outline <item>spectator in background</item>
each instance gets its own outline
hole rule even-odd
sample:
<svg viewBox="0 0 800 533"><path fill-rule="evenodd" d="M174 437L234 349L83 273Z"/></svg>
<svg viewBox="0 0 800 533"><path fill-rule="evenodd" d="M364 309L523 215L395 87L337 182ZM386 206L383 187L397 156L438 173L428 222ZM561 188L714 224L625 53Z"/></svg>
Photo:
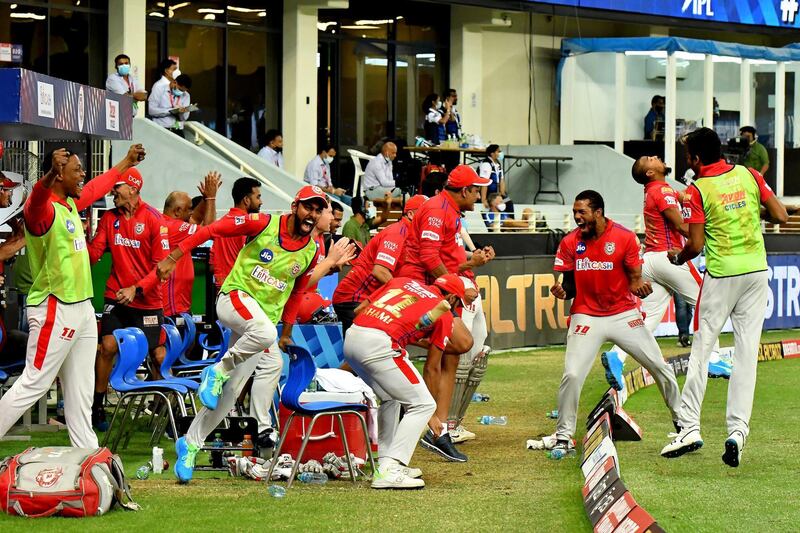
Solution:
<svg viewBox="0 0 800 533"><path fill-rule="evenodd" d="M481 200L484 208L489 209L490 208L488 197L494 193L499 193L503 200L507 198L506 191L506 183L504 178L503 165L503 154L500 148L497 144L490 144L486 149L486 157L480 164L478 173L481 178L486 178L491 180L491 184L487 187L481 187Z"/></svg>
<svg viewBox="0 0 800 533"><path fill-rule="evenodd" d="M133 116L136 116L138 109L138 102L144 102L147 98L147 91L143 90L136 77L131 74L131 67L129 55L121 54L115 57L115 65L116 71L112 73L107 77L106 84L106 90L122 95L130 95L133 99Z"/></svg>
<svg viewBox="0 0 800 533"><path fill-rule="evenodd" d="M395 181L393 171L393 162L397 155L397 146L392 142L387 142L382 145L381 153L369 161L366 167L362 180L362 185L367 198L374 201L384 198L388 192L393 198L400 198L402 194L401 190L395 187Z"/></svg>
<svg viewBox="0 0 800 533"><path fill-rule="evenodd" d="M381 214L376 214L376 210L370 203L368 199L359 197L353 198L351 205L353 214L350 218L344 225L342 231L342 236L359 243L362 248L368 243L371 237L370 230L379 227L382 223L388 219L391 197L390 193L386 193L384 206Z"/></svg>
<svg viewBox="0 0 800 533"><path fill-rule="evenodd" d="M524 208L522 216L522 220L514 220L513 208L509 208L500 194L495 192L489 195L488 200L489 210L483 213L483 218L486 225L491 231L516 230L533 230L537 225L533 210L529 208Z"/></svg>
<svg viewBox="0 0 800 533"><path fill-rule="evenodd" d="M740 127L740 136L749 143L750 147L741 164L746 167L756 169L763 177L769 168L769 156L765 147L757 141L757 132L755 128L751 126Z"/></svg>
<svg viewBox="0 0 800 533"><path fill-rule="evenodd" d="M169 88L173 86L175 79L180 73L177 67L177 63L170 59L165 59L160 63L157 71L157 75L159 78L152 86L148 100L148 105L151 105L154 95L163 92L167 92Z"/></svg>
<svg viewBox="0 0 800 533"><path fill-rule="evenodd" d="M425 116L423 129L427 140L436 145L447 139L446 125L451 116L451 99L448 97L443 105L438 94L432 93L426 97L423 103L422 109Z"/></svg>
<svg viewBox="0 0 800 533"><path fill-rule="evenodd" d="M446 98L451 101L451 110L450 117L445 126L446 134L449 138L452 134L456 139L460 139L462 134L462 127L460 114L459 114L457 109L458 99L457 90L451 88L446 91Z"/></svg>
<svg viewBox="0 0 800 533"><path fill-rule="evenodd" d="M651 100L651 108L645 117L644 122L644 138L648 140L654 140L663 139L664 129L664 121L665 97L658 95L654 95Z"/></svg>
<svg viewBox="0 0 800 533"><path fill-rule="evenodd" d="M188 91L192 84L191 78L185 74L179 74L174 82L174 87L164 91L159 91L157 96L155 89L149 100L149 114L153 122L183 137L184 125L190 114L189 106L191 102L191 97Z"/></svg>
<svg viewBox="0 0 800 533"><path fill-rule="evenodd" d="M335 201L331 201L331 206L333 218L330 225L330 235L337 235L338 229L342 226L342 222L344 215L344 211L342 205Z"/></svg>
<svg viewBox="0 0 800 533"><path fill-rule="evenodd" d="M334 197L347 205L351 205L352 197L345 194L345 189L333 187L330 166L336 155L336 151L332 144L325 144L320 147L317 155L310 161L306 167L304 174L304 181L313 186L317 186L329 195Z"/></svg>
<svg viewBox="0 0 800 533"><path fill-rule="evenodd" d="M284 162L282 153L283 145L283 140L281 132L276 129L271 129L266 132L265 139L265 146L259 151L257 155L277 167L284 168Z"/></svg>

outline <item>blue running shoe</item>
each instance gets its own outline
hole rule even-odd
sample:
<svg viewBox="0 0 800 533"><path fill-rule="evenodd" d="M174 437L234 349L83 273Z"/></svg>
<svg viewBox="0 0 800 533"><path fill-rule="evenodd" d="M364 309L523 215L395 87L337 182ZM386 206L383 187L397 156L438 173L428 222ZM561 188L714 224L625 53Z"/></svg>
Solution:
<svg viewBox="0 0 800 533"><path fill-rule="evenodd" d="M708 365L708 373L709 377L714 378L719 378L730 379L732 367L730 363L723 360L719 360Z"/></svg>
<svg viewBox="0 0 800 533"><path fill-rule="evenodd" d="M222 394L222 389L224 384L230 377L214 367L217 365L211 365L202 370L201 376L201 382L197 392L201 403L207 408L211 410L215 410Z"/></svg>
<svg viewBox="0 0 800 533"><path fill-rule="evenodd" d="M177 457L174 467L174 471L179 483L187 483L192 479L196 456L200 448L187 442L185 437L181 437L176 442L175 446Z"/></svg>
<svg viewBox="0 0 800 533"><path fill-rule="evenodd" d="M601 354L601 362L605 370L606 379L610 386L616 390L621 391L624 385L624 379L622 374L624 369L624 362L619 357L617 351L608 351Z"/></svg>

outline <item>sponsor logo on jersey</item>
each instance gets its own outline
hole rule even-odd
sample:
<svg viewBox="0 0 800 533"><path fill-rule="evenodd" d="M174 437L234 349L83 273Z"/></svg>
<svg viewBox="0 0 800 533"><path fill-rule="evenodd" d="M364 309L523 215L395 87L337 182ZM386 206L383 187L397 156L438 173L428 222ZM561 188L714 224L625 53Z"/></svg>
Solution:
<svg viewBox="0 0 800 533"><path fill-rule="evenodd" d="M135 224L135 226L134 230L137 235L142 234L145 228L145 224L140 222Z"/></svg>
<svg viewBox="0 0 800 533"><path fill-rule="evenodd" d="M644 323L643 319L640 318L627 322L629 327L633 329L641 327L644 327Z"/></svg>
<svg viewBox="0 0 800 533"><path fill-rule="evenodd" d="M158 320L158 316L156 315L147 315L149 316L144 316L142 317L143 325L146 326L157 326L159 325Z"/></svg>
<svg viewBox="0 0 800 533"><path fill-rule="evenodd" d="M66 228L70 233L74 233L76 229L75 225L72 220L67 219L66 222Z"/></svg>
<svg viewBox="0 0 800 533"><path fill-rule="evenodd" d="M396 261L396 259L387 253L379 252L376 257L376 261L382 261L391 265L395 265Z"/></svg>
<svg viewBox="0 0 800 533"><path fill-rule="evenodd" d="M687 220L691 218L692 214L692 212L691 207L685 206L682 209L682 216L684 220Z"/></svg>
<svg viewBox="0 0 800 533"><path fill-rule="evenodd" d="M235 225L243 225L245 222L245 217L243 216L236 216L235 215L234 220Z"/></svg>
<svg viewBox="0 0 800 533"><path fill-rule="evenodd" d="M260 218L260 214L258 213L251 213L253 214L249 214L250 221L251 220L259 220Z"/></svg>
<svg viewBox="0 0 800 533"><path fill-rule="evenodd" d="M677 206L677 202L676 199L672 196L665 196L665 202L669 205L673 206Z"/></svg>
<svg viewBox="0 0 800 533"><path fill-rule="evenodd" d="M290 272L293 277L297 277L301 272L302 268L300 264L298 262L294 262L291 268Z"/></svg>
<svg viewBox="0 0 800 533"><path fill-rule="evenodd" d="M421 239L425 239L434 241L438 241L440 240L440 236L435 232L427 230L424 230L421 235Z"/></svg>
<svg viewBox="0 0 800 533"><path fill-rule="evenodd" d="M613 262L593 261L587 258L577 260L575 264L577 271L609 271L613 270Z"/></svg>
<svg viewBox="0 0 800 533"><path fill-rule="evenodd" d="M262 262L268 263L272 261L274 257L274 253L270 249L266 248L262 249L259 255L260 258Z"/></svg>
<svg viewBox="0 0 800 533"><path fill-rule="evenodd" d="M443 224L443 220L437 217L428 216L428 223L429 225L434 227L441 228Z"/></svg>
<svg viewBox="0 0 800 533"><path fill-rule="evenodd" d="M114 244L118 246L128 247L130 248L139 249L141 246L141 241L135 239L131 239L123 237L119 234L115 234Z"/></svg>
<svg viewBox="0 0 800 533"><path fill-rule="evenodd" d="M613 242L606 242L604 248L605 253L608 255L612 255L615 251L615 243Z"/></svg>
<svg viewBox="0 0 800 533"><path fill-rule="evenodd" d="M731 193L725 193L721 194L721 202L726 205L724 206L725 211L729 211L741 208L747 206L746 196L746 192L743 190L739 190Z"/></svg>
<svg viewBox="0 0 800 533"><path fill-rule="evenodd" d="M188 222L183 222L179 228L179 231L186 231L189 227L190 226Z"/></svg>
<svg viewBox="0 0 800 533"><path fill-rule="evenodd" d="M583 254L586 250L586 244L581 241L577 243L576 249L576 253L579 254Z"/></svg>
<svg viewBox="0 0 800 533"><path fill-rule="evenodd" d="M268 270L258 265L256 265L251 273L252 277L261 283L272 287L281 292L283 292L287 289L288 285L285 281L280 280L272 276Z"/></svg>
<svg viewBox="0 0 800 533"><path fill-rule="evenodd" d="M82 238L83 239L74 239L74 250L77 252L81 251L86 249L86 240Z"/></svg>
<svg viewBox="0 0 800 533"><path fill-rule="evenodd" d="M398 247L397 243L389 241L384 241L383 243L383 247L388 250L395 251L397 251L397 247Z"/></svg>
<svg viewBox="0 0 800 533"><path fill-rule="evenodd" d="M670 194L674 191L673 190L671 187L667 186L663 186L661 189L662 194Z"/></svg>
<svg viewBox="0 0 800 533"><path fill-rule="evenodd" d="M160 235L167 235L168 233L168 227L166 226L160 226L160 227L159 231Z"/></svg>
<svg viewBox="0 0 800 533"><path fill-rule="evenodd" d="M165 250L169 251L170 250L169 241L166 239L162 239L161 241L162 249Z"/></svg>
<svg viewBox="0 0 800 533"><path fill-rule="evenodd" d="M554 266L564 266L564 262L561 258L557 257L556 257L554 261Z"/></svg>
<svg viewBox="0 0 800 533"><path fill-rule="evenodd" d="M197 230L197 224L191 224L188 230L188 234L191 235L193 235Z"/></svg>
<svg viewBox="0 0 800 533"><path fill-rule="evenodd" d="M117 230L120 228L120 223L119 219L117 219L114 222L113 227L116 231Z"/></svg>

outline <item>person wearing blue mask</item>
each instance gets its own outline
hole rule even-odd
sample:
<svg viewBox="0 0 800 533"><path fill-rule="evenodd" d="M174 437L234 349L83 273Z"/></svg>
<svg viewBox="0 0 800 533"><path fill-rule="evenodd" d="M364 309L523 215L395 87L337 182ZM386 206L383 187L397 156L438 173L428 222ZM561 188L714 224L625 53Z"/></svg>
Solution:
<svg viewBox="0 0 800 533"><path fill-rule="evenodd" d="M486 187L481 187L481 201L485 209L490 209L488 198L492 193L499 193L503 200L507 200L506 185L503 169L503 154L498 144L490 144L486 149L486 157L480 164L478 171L479 177L491 179L492 183Z"/></svg>
<svg viewBox="0 0 800 533"><path fill-rule="evenodd" d="M147 91L143 90L136 76L132 74L131 65L129 56L124 54L120 54L115 57L115 71L109 74L106 81L106 90L122 95L130 95L133 99L133 116L136 116L138 109L138 102L144 102L147 98Z"/></svg>
<svg viewBox="0 0 800 533"><path fill-rule="evenodd" d="M152 94L149 100L149 105L148 109L150 118L157 124L183 137L184 125L190 114L191 97L189 91L192 85L192 79L187 74L179 74L170 86Z"/></svg>

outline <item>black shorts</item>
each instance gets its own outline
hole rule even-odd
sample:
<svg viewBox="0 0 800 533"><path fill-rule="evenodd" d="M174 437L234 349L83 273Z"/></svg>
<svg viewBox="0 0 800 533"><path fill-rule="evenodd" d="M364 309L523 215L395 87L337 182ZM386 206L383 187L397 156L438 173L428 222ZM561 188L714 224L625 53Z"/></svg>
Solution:
<svg viewBox="0 0 800 533"><path fill-rule="evenodd" d="M343 336L352 325L355 318L355 310L361 302L344 302L346 303L334 304L333 307L338 319L341 323Z"/></svg>
<svg viewBox="0 0 800 533"><path fill-rule="evenodd" d="M143 331L147 339L150 351L163 344L161 332L161 326L164 322L163 309L144 310L122 305L113 300L105 298L100 330L101 337L112 335L114 330L129 327L136 327Z"/></svg>

